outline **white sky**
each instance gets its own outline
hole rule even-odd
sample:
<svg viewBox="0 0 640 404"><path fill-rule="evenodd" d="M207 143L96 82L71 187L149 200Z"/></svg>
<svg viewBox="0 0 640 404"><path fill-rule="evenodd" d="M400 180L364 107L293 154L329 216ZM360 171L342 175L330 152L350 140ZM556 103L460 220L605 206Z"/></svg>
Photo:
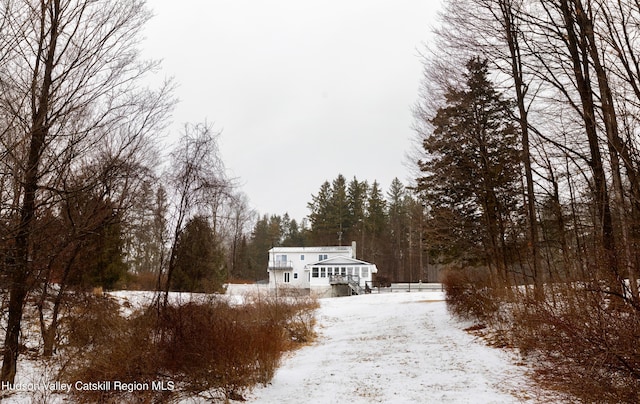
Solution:
<svg viewBox="0 0 640 404"><path fill-rule="evenodd" d="M145 33L144 56L163 60L161 75L174 77L179 85L177 93L180 102L175 111L173 132L177 133L185 122L209 122L222 133L220 140L222 156L230 176L238 178L241 190L248 196L252 207L262 214L288 214L297 221L308 215L307 204L323 183L342 174L348 179L379 181L385 193L395 176L406 184L409 177L405 155L409 151L413 134L411 108L417 98L422 69L419 53L428 39L439 5L437 0L149 0L148 5L155 14Z"/></svg>

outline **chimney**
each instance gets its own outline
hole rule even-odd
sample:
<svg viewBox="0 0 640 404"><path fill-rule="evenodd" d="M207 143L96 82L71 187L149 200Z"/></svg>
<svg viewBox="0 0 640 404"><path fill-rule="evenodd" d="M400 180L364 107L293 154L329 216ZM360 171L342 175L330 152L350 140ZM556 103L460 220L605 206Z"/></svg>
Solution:
<svg viewBox="0 0 640 404"><path fill-rule="evenodd" d="M352 249L352 258L356 259L356 251L357 253L356 245L356 241L352 241L351 245Z"/></svg>

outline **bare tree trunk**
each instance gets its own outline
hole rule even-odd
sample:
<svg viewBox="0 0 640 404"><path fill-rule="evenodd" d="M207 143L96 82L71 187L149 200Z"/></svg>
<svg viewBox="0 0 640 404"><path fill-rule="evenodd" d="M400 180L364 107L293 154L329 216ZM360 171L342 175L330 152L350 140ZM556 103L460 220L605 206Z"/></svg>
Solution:
<svg viewBox="0 0 640 404"><path fill-rule="evenodd" d="M13 131L23 131L25 154L10 152L15 165L11 174L16 184L21 184L20 191L14 193L17 214L14 219L12 262L7 271L9 300L8 317L0 380L14 382L19 349L19 340L24 305L37 280L34 262L39 252L34 247L36 227L43 211L64 199L64 193L58 188L73 167L83 165L79 150L93 150L107 136L111 141L105 154L112 152L120 162L132 158L135 146L162 122L173 101L169 98L148 96L140 106L132 102L132 95L142 99L143 92L135 82L153 67L153 63L140 63L133 52L137 44L137 34L148 17L141 2L135 0L103 1L20 0L2 2L4 23L8 25L0 38L0 86L0 108L4 122ZM117 144L123 148L117 150L113 146ZM125 156L124 149L132 154Z"/></svg>
<svg viewBox="0 0 640 404"><path fill-rule="evenodd" d="M629 224L626 218L627 212L620 170L620 154L625 165L632 192L632 197L636 198L640 197L640 188L636 169L633 164L628 152L628 148L620 138L617 115L615 109L607 71L600 59L600 49L595 37L592 11L590 1L587 0L588 9L586 10L581 0L574 0L576 11L577 20L580 27L584 27L584 36L588 45L589 53L599 86L602 115L607 136L616 204L615 208L618 224L621 230L624 258L627 276L629 276L633 299L638 300L638 290L629 242ZM622 289L626 288L622 274L616 272L615 275L620 279ZM617 267L611 269L617 272Z"/></svg>
<svg viewBox="0 0 640 404"><path fill-rule="evenodd" d="M598 137L593 91L589 74L590 69L589 58L585 34L585 27L578 25L580 31L576 33L576 25L580 21L576 21L573 4L570 4L570 0L560 0L560 10L562 14L568 50L571 56L573 71L582 105L582 113L591 156L590 165L593 173L594 193L597 215L597 219L604 257L604 264L608 271L618 272L618 264L608 190Z"/></svg>
<svg viewBox="0 0 640 404"><path fill-rule="evenodd" d="M536 217L536 201L531 161L528 112L525 99L527 91L527 87L524 82L523 71L523 63L520 48L520 30L513 10L514 5L512 0L498 0L500 8L505 39L509 49L511 72L514 83L518 113L518 117L522 139L522 159L524 166L526 185L527 207L527 214L529 225L529 249L531 254L532 272L535 290L534 295L538 300L544 296L542 279L539 272L540 260L538 227Z"/></svg>
<svg viewBox="0 0 640 404"><path fill-rule="evenodd" d="M18 233L15 240L16 250L16 262L10 273L9 306L2 371L0 375L0 380L13 383L15 378L17 360L19 353L19 337L23 312L23 308L29 287L31 269L29 265L29 246L33 222L36 209L36 193L38 189L39 169L41 157L48 131L46 119L49 111L49 99L52 82L52 72L55 65L55 56L58 34L58 20L60 12L60 0L55 0L47 4L41 3L41 12L43 20L48 13L51 19L48 33L42 25L38 62L44 61L41 89L38 97L33 99L32 107L34 114L31 127L29 153L24 180L23 191L24 198L22 203ZM36 87L39 79L38 75L40 68L36 67L33 82Z"/></svg>

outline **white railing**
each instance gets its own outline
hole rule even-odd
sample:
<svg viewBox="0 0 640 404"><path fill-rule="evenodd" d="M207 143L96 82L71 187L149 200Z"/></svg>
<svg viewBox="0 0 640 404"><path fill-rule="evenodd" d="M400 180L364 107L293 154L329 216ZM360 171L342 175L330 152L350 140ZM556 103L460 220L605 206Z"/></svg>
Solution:
<svg viewBox="0 0 640 404"><path fill-rule="evenodd" d="M269 264L269 268L274 269L289 269L293 268L293 261L270 261Z"/></svg>
<svg viewBox="0 0 640 404"><path fill-rule="evenodd" d="M443 285L440 283L424 283L420 282L414 283L403 282L401 283L391 283L390 286L384 287L371 286L372 289L380 293L387 292L392 292L433 291L444 291Z"/></svg>
<svg viewBox="0 0 640 404"><path fill-rule="evenodd" d="M338 283L347 284L351 282L360 283L360 276L358 275L348 275L334 274L330 274L329 277L329 282L332 283Z"/></svg>

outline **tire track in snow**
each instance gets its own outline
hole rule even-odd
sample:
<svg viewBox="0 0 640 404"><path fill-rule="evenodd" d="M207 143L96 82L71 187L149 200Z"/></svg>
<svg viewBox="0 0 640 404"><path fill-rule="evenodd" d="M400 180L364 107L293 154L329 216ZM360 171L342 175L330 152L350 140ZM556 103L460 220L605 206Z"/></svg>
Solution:
<svg viewBox="0 0 640 404"><path fill-rule="evenodd" d="M318 336L314 343L288 355L270 384L255 390L246 396L249 402L270 403L426 403L510 403L535 402L524 398L529 387L525 367L515 365L509 353L489 347L463 331L464 325L450 317L446 310L442 293L436 292L377 294L339 298L323 299L318 314Z"/></svg>

